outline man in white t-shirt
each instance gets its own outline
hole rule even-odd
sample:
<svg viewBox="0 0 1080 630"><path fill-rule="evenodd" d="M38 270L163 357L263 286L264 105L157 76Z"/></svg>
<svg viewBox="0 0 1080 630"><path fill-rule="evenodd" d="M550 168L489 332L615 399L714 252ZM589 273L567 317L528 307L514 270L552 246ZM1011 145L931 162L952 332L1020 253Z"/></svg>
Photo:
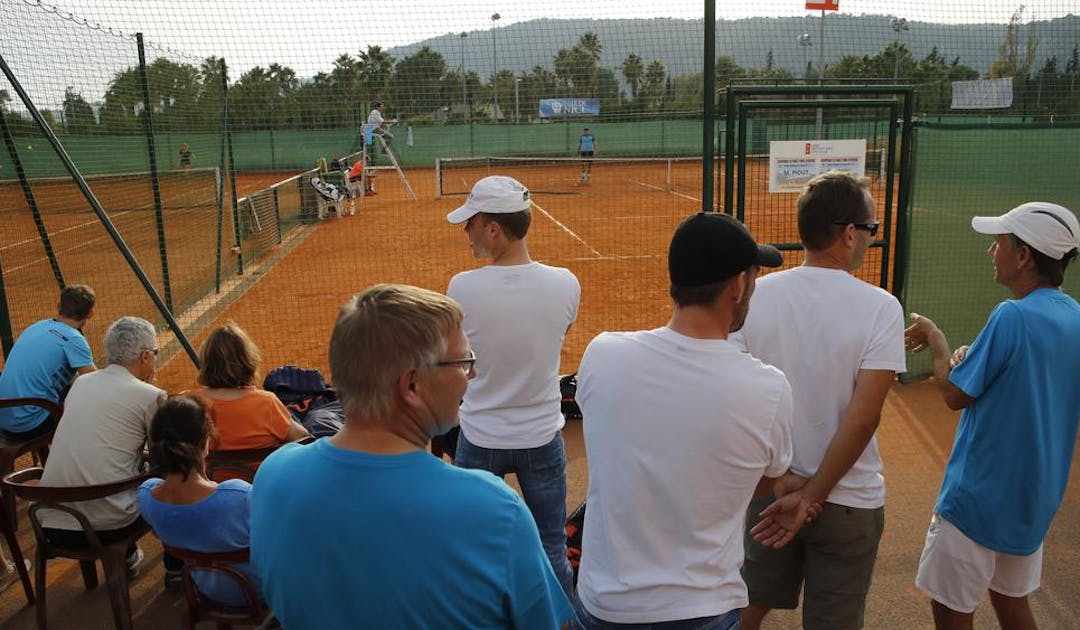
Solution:
<svg viewBox="0 0 1080 630"><path fill-rule="evenodd" d="M743 570L752 602L743 615L743 628L756 630L770 608L795 609L803 586L803 628L840 630L862 628L865 601L884 524L885 491L881 460L874 437L884 400L896 373L905 370L903 309L892 295L851 275L860 266L879 226L867 180L834 170L814 178L798 201L798 228L806 251L803 265L761 278L744 327L732 339L755 357L784 371L792 387L794 399L793 431L794 451L790 473L752 502L747 514L746 563ZM820 516L793 538L769 516L805 504L823 504Z"/></svg>
<svg viewBox="0 0 1080 630"><path fill-rule="evenodd" d="M492 260L490 265L457 274L450 281L447 294L461 304L465 313L463 328L477 357L475 378L471 383L461 406L461 431L454 456L457 466L485 469L501 477L514 472L525 500L535 520L546 552L554 570L568 596L573 597L572 572L567 558L565 529L566 509L565 453L561 431L564 424L558 380L560 352L567 330L577 317L581 284L568 269L548 266L531 260L525 239L531 220L531 199L527 187L507 176L488 176L475 184L465 204L447 215L450 224L463 224L474 257Z"/></svg>
<svg viewBox="0 0 1080 630"><path fill-rule="evenodd" d="M756 244L747 229L731 216L702 212L683 221L674 233L669 250L670 294L675 304L667 327L626 333L603 332L588 345L579 367L577 400L582 409L589 477L576 608L571 627L589 630L681 622L677 627L724 629L737 627L748 594L738 571L743 559L743 521L747 503L764 477L779 477L787 471L791 456L791 390L782 372L738 350L726 337L742 325L760 266L778 267L783 259L774 247Z"/></svg>
<svg viewBox="0 0 1080 630"><path fill-rule="evenodd" d="M111 325L104 336L108 367L77 378L67 397L64 412L55 432L41 484L51 486L79 486L103 484L119 481L139 474L151 419L167 394L152 384L156 374L157 347L154 327L149 321L135 317L122 317ZM142 526L134 491L77 505L97 531L98 537L106 543L126 538L133 529ZM59 511L51 510L41 512L41 521L47 538L55 544L75 547L87 544L80 527L73 517ZM128 554L128 569L133 575L142 557L142 552L134 544ZM179 565L166 568L179 569Z"/></svg>
<svg viewBox="0 0 1080 630"><path fill-rule="evenodd" d="M370 126L373 137L378 136L383 138L388 146L394 137L389 128L390 125L398 124L396 119L388 121L383 118L382 112L384 107L383 103L379 101L372 102L372 107L366 123Z"/></svg>

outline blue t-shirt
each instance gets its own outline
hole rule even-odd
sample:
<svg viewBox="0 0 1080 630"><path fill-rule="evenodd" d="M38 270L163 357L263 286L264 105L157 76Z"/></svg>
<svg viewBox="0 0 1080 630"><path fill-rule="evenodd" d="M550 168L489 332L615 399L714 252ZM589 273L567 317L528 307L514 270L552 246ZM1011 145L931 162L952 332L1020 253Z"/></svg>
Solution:
<svg viewBox="0 0 1080 630"><path fill-rule="evenodd" d="M484 629L509 628L555 630L573 614L540 543L538 531L526 506L508 486L490 473L456 468L423 451L397 455L378 455L341 449L324 439L309 445L286 444L263 462L256 476L252 499L251 559L262 580L269 605L288 630L341 628Z"/></svg>
<svg viewBox="0 0 1080 630"><path fill-rule="evenodd" d="M72 381L77 369L93 364L92 353L82 333L78 330L62 322L52 319L46 319L35 323L25 329L17 340L7 358L0 374L0 398L34 397L59 402L61 393ZM48 413L41 408L26 406L0 409L0 429L17 432L25 432L34 429L46 419Z"/></svg>
<svg viewBox="0 0 1080 630"><path fill-rule="evenodd" d="M1066 293L1051 289L1039 289L1020 299L1000 303L970 347L964 360L952 370L949 380L975 401L963 411L935 510L978 544L1001 553L1029 555L1038 549L1061 502L1066 487L1080 416L1080 305Z"/></svg>
<svg viewBox="0 0 1080 630"><path fill-rule="evenodd" d="M594 151L594 136L591 134L582 134L579 139L579 151L584 152L590 152Z"/></svg>
<svg viewBox="0 0 1080 630"><path fill-rule="evenodd" d="M223 552L249 548L249 526L251 485L245 481L236 479L223 481L212 495L194 504L173 504L160 502L151 494L151 490L165 481L159 478L152 478L143 483L138 490L137 500L140 513L161 540L170 546L201 552ZM225 605L241 606L247 603L237 582L233 577L217 571L195 571L192 577L201 594ZM260 581L249 563L233 565L247 577L257 596L261 593Z"/></svg>

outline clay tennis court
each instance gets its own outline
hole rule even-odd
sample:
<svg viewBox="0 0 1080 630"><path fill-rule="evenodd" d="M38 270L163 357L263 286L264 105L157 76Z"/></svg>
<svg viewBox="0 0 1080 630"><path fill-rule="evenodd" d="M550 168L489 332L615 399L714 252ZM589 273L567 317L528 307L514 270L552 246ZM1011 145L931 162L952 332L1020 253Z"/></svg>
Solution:
<svg viewBox="0 0 1080 630"><path fill-rule="evenodd" d="M463 201L462 195L436 199L431 170L407 172L420 201L413 203L393 176L380 175L378 196L364 199L355 216L328 220L300 231L274 263L250 268L251 283L215 320L233 319L248 330L265 355L264 367L293 363L326 370L326 344L338 306L358 290L377 282L406 282L442 291L455 272L475 266L460 226L447 225L444 215ZM665 250L672 230L682 218L700 208L700 168L687 168L669 189L652 171L634 167L604 168L596 166L589 184L581 184L576 168L522 170L512 174L536 190L534 216L529 241L534 259L571 268L581 280L583 291L580 317L569 333L562 355L563 372L574 370L587 342L600 331L663 326L669 314ZM932 384L895 385L886 403L879 436L888 487L887 522L867 611L867 627L932 628L928 601L913 588L918 557L957 419L939 400ZM1037 618L1045 628L1075 627L1070 605L1080 594L1074 575L1080 501L1073 487L1046 543L1044 587L1032 598ZM49 613L55 627L111 628L104 592L83 592L76 563L55 560L49 564ZM146 539L148 569L131 587L137 628L173 627L182 613L182 596L161 590L160 548L152 537ZM795 241L794 196L766 196L757 185L748 191L748 209L756 203L763 212L747 214L748 223L762 241ZM569 503L576 506L585 496L587 475L579 422L567 425ZM194 386L196 372L185 355L176 353L161 366L159 384L172 392ZM18 588L0 596L0 617L10 629L33 628L33 609L26 606ZM766 627L795 629L799 624L796 613L776 613ZM861 276L876 283L879 250L872 250ZM274 174L244 180L240 194L275 181ZM987 603L977 615L977 628L996 627ZM87 335L100 337L110 318L102 316L91 325ZM23 548L33 549L32 535L21 518ZM798 264L799 254L788 252L788 264ZM55 286L45 283L41 290L52 296Z"/></svg>

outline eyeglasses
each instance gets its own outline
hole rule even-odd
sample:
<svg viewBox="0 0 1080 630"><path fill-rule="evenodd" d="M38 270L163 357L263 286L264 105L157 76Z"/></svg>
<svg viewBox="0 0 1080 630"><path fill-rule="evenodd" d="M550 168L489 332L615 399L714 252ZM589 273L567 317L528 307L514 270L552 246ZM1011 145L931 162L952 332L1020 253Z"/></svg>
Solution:
<svg viewBox="0 0 1080 630"><path fill-rule="evenodd" d="M160 348L156 347L154 348L150 348L143 350L151 353L155 356L159 356Z"/></svg>
<svg viewBox="0 0 1080 630"><path fill-rule="evenodd" d="M844 226L851 225L857 229L867 231L871 236L875 236L877 234L880 224L879 222L875 222L857 223L841 221L834 221L832 224Z"/></svg>
<svg viewBox="0 0 1080 630"><path fill-rule="evenodd" d="M470 350L467 357L458 359L439 361L434 365L441 367L448 366L458 366L466 375L471 373L477 360L476 353Z"/></svg>

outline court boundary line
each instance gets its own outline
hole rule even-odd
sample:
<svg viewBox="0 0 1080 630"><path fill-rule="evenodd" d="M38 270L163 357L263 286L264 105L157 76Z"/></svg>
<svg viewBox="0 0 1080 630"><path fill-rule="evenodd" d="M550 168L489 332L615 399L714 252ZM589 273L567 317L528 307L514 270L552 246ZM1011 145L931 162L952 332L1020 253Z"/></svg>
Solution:
<svg viewBox="0 0 1080 630"><path fill-rule="evenodd" d="M672 190L668 190L662 187L635 180L630 180L631 182L647 188L669 193L693 201L700 203L703 200Z"/></svg>
<svg viewBox="0 0 1080 630"><path fill-rule="evenodd" d="M560 228L567 233L594 254L598 258L603 258L603 254L584 241L584 240L569 228L554 217L542 207L533 200L531 204Z"/></svg>

